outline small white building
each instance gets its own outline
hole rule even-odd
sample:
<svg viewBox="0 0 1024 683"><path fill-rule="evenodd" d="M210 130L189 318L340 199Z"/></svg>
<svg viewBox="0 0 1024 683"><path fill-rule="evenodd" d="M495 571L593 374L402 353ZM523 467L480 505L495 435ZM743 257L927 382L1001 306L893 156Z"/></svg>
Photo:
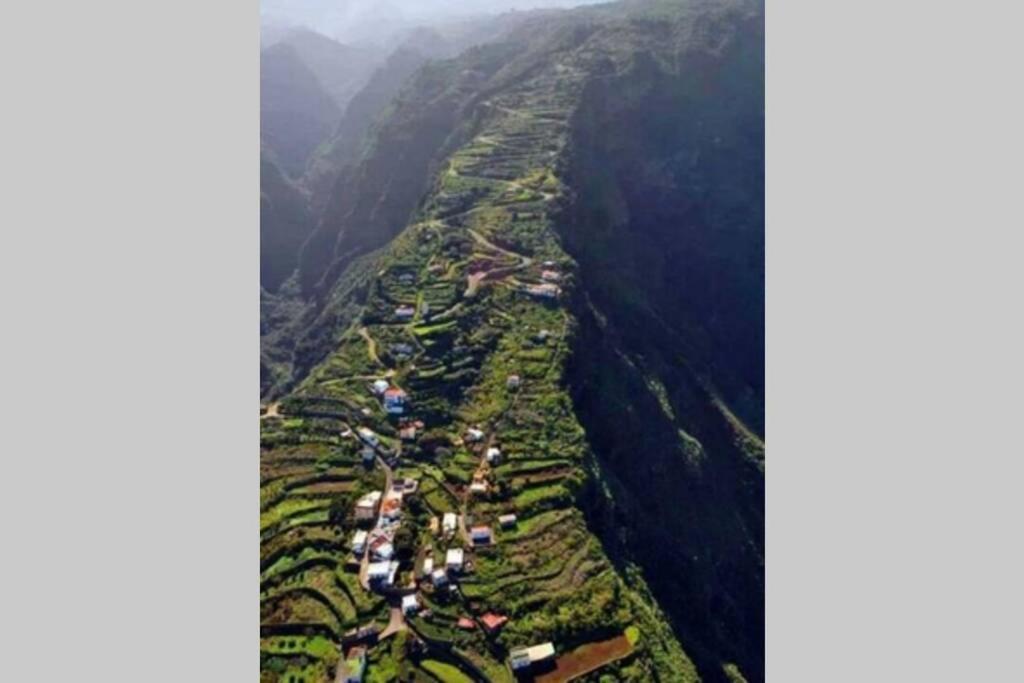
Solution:
<svg viewBox="0 0 1024 683"><path fill-rule="evenodd" d="M379 379L374 381L372 385L372 389L374 394L379 395L383 394L389 387L390 385L388 381L384 379Z"/></svg>
<svg viewBox="0 0 1024 683"><path fill-rule="evenodd" d="M366 427L359 427L357 431L360 439L372 446L376 447L379 443L378 435L370 429Z"/></svg>
<svg viewBox="0 0 1024 683"><path fill-rule="evenodd" d="M380 561L384 561L391 560L394 554L394 548L392 543L386 539L371 546L371 554L374 559Z"/></svg>
<svg viewBox="0 0 1024 683"><path fill-rule="evenodd" d="M555 651L553 643L548 642L542 644L524 648L513 649L510 653L510 665L514 671L521 671L529 668L533 665L550 659L555 656Z"/></svg>
<svg viewBox="0 0 1024 683"><path fill-rule="evenodd" d="M452 548L447 551L446 558L446 568L450 571L458 572L462 570L464 558L464 552L462 548Z"/></svg>
<svg viewBox="0 0 1024 683"><path fill-rule="evenodd" d="M487 526L475 526L470 531L470 537L474 544L483 545L487 545L491 543L493 537L491 528Z"/></svg>
<svg viewBox="0 0 1024 683"><path fill-rule="evenodd" d="M466 433L466 437L465 440L469 442L477 442L482 441L485 435L483 431L479 429L473 428L469 428Z"/></svg>
<svg viewBox="0 0 1024 683"><path fill-rule="evenodd" d="M378 561L369 564L367 570L368 581L372 584L378 584L384 586L392 586L398 569L398 562L392 561Z"/></svg>
<svg viewBox="0 0 1024 683"><path fill-rule="evenodd" d="M365 552L368 533L364 530L357 530L353 536L351 543L352 543L352 550L355 555L361 557Z"/></svg>
<svg viewBox="0 0 1024 683"><path fill-rule="evenodd" d="M469 487L469 491L474 494L485 494L488 490L488 486L486 480L474 480Z"/></svg>
<svg viewBox="0 0 1024 683"><path fill-rule="evenodd" d="M517 522L517 515L509 513L499 516L498 520L500 525L504 528L510 528L515 526Z"/></svg>
<svg viewBox="0 0 1024 683"><path fill-rule="evenodd" d="M529 285L526 289L527 294L533 297L551 299L557 298L560 294L561 290L558 286L548 282L536 285Z"/></svg>
<svg viewBox="0 0 1024 683"><path fill-rule="evenodd" d="M357 501L355 511L355 516L357 520L366 520L373 519L376 514L376 507L382 495L380 491L373 491L364 495Z"/></svg>
<svg viewBox="0 0 1024 683"><path fill-rule="evenodd" d="M489 447L486 452L486 461L490 464L496 464L500 462L501 458L501 454L500 450L496 447Z"/></svg>
<svg viewBox="0 0 1024 683"><path fill-rule="evenodd" d="M421 576L425 577L429 577L433 573L434 569L434 562L432 557L426 557L423 562L421 572Z"/></svg>
<svg viewBox="0 0 1024 683"><path fill-rule="evenodd" d="M443 514L442 525L442 531L446 534L454 533L458 525L458 522L456 514L451 512L447 512Z"/></svg>
<svg viewBox="0 0 1024 683"><path fill-rule="evenodd" d="M510 389L514 389L521 386L521 379L519 375L508 375L506 382L506 387Z"/></svg>
<svg viewBox="0 0 1024 683"><path fill-rule="evenodd" d="M403 613L407 615L415 613L419 609L419 605L417 597L415 594L411 594L403 596L401 605Z"/></svg>
<svg viewBox="0 0 1024 683"><path fill-rule="evenodd" d="M431 581L436 589L448 584L448 577L445 569L439 568L431 572Z"/></svg>
<svg viewBox="0 0 1024 683"><path fill-rule="evenodd" d="M404 305L395 309L394 313L395 317L401 320L411 320L415 315L415 307Z"/></svg>

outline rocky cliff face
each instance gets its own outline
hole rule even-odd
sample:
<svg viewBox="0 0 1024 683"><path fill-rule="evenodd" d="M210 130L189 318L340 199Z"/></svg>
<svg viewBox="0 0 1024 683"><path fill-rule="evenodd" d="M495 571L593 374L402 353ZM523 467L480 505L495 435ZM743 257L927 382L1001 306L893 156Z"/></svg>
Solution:
<svg viewBox="0 0 1024 683"><path fill-rule="evenodd" d="M340 117L340 111L334 100L324 89L314 74L303 62L294 48L286 43L278 43L262 51L260 66L260 127L262 144L273 153L275 162L292 178L300 177L313 150L328 136Z"/></svg>

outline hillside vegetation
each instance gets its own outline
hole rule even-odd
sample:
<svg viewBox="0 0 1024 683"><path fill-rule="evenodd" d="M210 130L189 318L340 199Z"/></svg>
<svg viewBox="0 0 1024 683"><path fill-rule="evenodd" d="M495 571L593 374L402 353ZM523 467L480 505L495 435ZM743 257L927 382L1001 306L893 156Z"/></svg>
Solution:
<svg viewBox="0 0 1024 683"><path fill-rule="evenodd" d="M353 629L375 625L379 633L366 644L366 681L511 681L517 649L550 642L556 654L518 677L543 681L763 681L764 432L763 319L763 5L757 1L671 2L623 2L522 18L489 42L420 66L380 112L334 182L288 277L261 299L261 681L326 681L358 664ZM386 540L397 564L393 584L371 579L370 563ZM372 490L400 500L357 515L355 502ZM424 565L442 569L458 548L464 564L432 579ZM359 528L370 533L365 554L352 546ZM403 613L408 595L418 603Z"/></svg>

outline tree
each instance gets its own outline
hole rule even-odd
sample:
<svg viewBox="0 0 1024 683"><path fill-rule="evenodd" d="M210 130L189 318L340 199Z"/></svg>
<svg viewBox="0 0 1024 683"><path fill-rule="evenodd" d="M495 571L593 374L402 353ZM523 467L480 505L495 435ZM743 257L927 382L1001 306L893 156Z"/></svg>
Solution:
<svg viewBox="0 0 1024 683"><path fill-rule="evenodd" d="M394 547L396 552L400 559L407 560L411 558L414 550L415 539L411 530L406 526L402 526L396 532L394 538Z"/></svg>
<svg viewBox="0 0 1024 683"><path fill-rule="evenodd" d="M353 503L350 495L346 494L340 494L332 500L328 510L328 518L331 524L344 528L350 525L350 515Z"/></svg>

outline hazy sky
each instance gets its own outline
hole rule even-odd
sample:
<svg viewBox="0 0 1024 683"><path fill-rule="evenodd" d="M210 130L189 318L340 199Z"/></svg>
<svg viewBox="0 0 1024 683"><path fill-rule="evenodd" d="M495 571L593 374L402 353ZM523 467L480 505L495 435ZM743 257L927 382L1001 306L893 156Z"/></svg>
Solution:
<svg viewBox="0 0 1024 683"><path fill-rule="evenodd" d="M483 14L497 13L513 9L523 10L544 7L568 7L599 2L604 0L262 0L261 11L265 21L308 27L345 42L373 41L393 30L397 31L412 25L437 22L452 18Z"/></svg>

